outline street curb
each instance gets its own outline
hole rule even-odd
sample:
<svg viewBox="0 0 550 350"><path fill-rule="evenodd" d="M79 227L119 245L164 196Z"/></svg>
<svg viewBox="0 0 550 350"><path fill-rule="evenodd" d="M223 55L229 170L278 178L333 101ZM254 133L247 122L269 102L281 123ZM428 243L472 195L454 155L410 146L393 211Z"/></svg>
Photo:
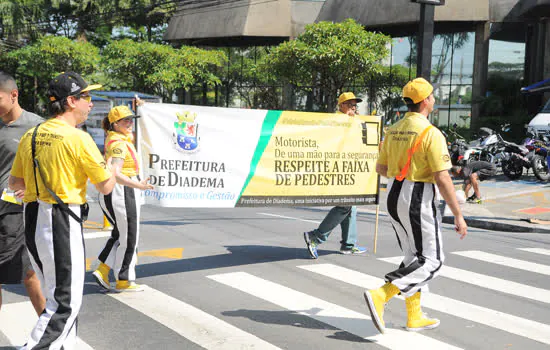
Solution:
<svg viewBox="0 0 550 350"><path fill-rule="evenodd" d="M478 219L470 217L465 217L465 221L469 227L478 228L489 230L498 231L504 231L520 233L539 233L550 234L550 228L536 227L531 227L519 225L509 224L492 221L485 219ZM454 216L444 216L442 222L448 224L454 224Z"/></svg>

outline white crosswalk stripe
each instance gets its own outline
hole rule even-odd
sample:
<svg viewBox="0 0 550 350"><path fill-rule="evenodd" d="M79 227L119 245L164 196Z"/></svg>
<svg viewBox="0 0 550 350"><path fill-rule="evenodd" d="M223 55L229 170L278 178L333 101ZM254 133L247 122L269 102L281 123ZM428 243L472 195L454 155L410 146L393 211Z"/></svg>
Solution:
<svg viewBox="0 0 550 350"><path fill-rule="evenodd" d="M142 313L171 329L178 334L207 349L258 349L275 350L279 348L272 345L251 334L243 331L217 318L194 307L150 287L145 286L145 291L133 293L109 294L113 298Z"/></svg>
<svg viewBox="0 0 550 350"><path fill-rule="evenodd" d="M36 323L38 319L34 309L30 301L15 303L2 305L2 309L0 312L0 330L14 346L22 346L27 342L29 335ZM87 344L81 339L77 337L77 349L82 350L93 350L93 348Z"/></svg>
<svg viewBox="0 0 550 350"><path fill-rule="evenodd" d="M499 292L530 299L546 303L550 303L550 291L545 289L535 287L507 280L452 267L444 265L440 272L440 276L456 280ZM392 257L388 258L380 258L379 260L398 265L402 262L402 257Z"/></svg>
<svg viewBox="0 0 550 350"><path fill-rule="evenodd" d="M224 311L242 308L242 303L265 303L310 318L388 349L453 349L470 348L474 343L485 349L492 348L485 344L468 342L455 343L448 335L453 333L452 327L459 325L470 328L472 323L487 327L495 332L506 332L511 338L505 341L518 340L541 346L550 346L550 324L538 314L531 315L533 304L519 316L507 308L505 312L500 311L498 306L493 309L486 307L477 299L463 301L432 293L423 294L422 307L447 314L447 318L438 331L417 333L407 332L401 327L407 321L397 322L398 326L393 326L388 322L387 334L382 335L375 329L366 309L354 310L338 305L339 301L319 298L317 287L305 283L296 289L241 270L240 266L228 272L197 276L211 284L219 283L219 289L233 289L239 297L230 296ZM162 292L160 287L146 287L145 291L137 293L107 293L106 305L122 318L125 313L138 313L146 319L142 324L161 328L175 338L184 338L202 348L215 350L228 349L274 349L287 348L289 344L252 331L255 327L246 328L246 322L259 322L252 318L235 326L192 305L193 301L184 301ZM550 304L550 290L445 265L440 272L442 277L466 283L463 289L467 292L482 288L513 296L524 302L533 300ZM297 277L318 275L348 289L370 289L379 287L384 283L382 279L356 269L352 269L332 263L313 262L297 265L290 260L290 271ZM18 346L24 344L37 319L30 301L3 304L0 313L0 340L7 338L10 345ZM540 274L549 274L550 267L510 256L501 256L477 250L455 251L450 254L501 266L534 272ZM88 350L93 348L87 342L103 350L105 342L99 342L85 337L78 340L78 349ZM516 248L520 251L537 255L550 255L550 250L541 248ZM402 262L401 256L376 259L396 265ZM112 323L106 326L115 330L119 321L118 316L112 320L106 319L101 322ZM81 314L79 328L88 327L86 317ZM140 329L136 337L147 337L148 330ZM240 298L241 292L258 299ZM79 336L90 336L91 332L81 332ZM361 290L352 293L361 299ZM220 290L219 297L224 298L224 291Z"/></svg>
<svg viewBox="0 0 550 350"><path fill-rule="evenodd" d="M518 248L518 250L520 250L537 254L546 255L550 256L550 249L538 248Z"/></svg>
<svg viewBox="0 0 550 350"><path fill-rule="evenodd" d="M365 339L371 340L382 346L391 349L401 349L405 350L426 348L431 349L459 349L454 346L420 334L396 329L387 329L386 335L381 335L374 327L371 320L367 315L353 311L266 280L243 272L235 272L208 276L209 278L289 310L312 318Z"/></svg>
<svg viewBox="0 0 550 350"><path fill-rule="evenodd" d="M514 334L529 338L550 345L550 325L544 324L512 315L471 304L432 293L427 293L422 295L422 306L482 324ZM330 264L317 264L313 265L297 266L300 268L340 281L367 289L372 289L377 288L384 283L383 279L375 277L342 267ZM400 295L398 299L403 299Z"/></svg>
<svg viewBox="0 0 550 350"><path fill-rule="evenodd" d="M550 266L540 264L517 259L484 252L480 251L461 251L457 252L453 252L453 254L477 260L500 265L513 268L532 272L546 275L550 275Z"/></svg>

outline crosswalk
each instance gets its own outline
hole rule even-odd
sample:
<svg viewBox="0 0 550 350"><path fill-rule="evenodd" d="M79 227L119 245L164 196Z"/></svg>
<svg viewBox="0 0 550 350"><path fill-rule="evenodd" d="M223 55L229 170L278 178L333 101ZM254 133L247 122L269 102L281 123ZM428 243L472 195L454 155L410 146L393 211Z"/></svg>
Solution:
<svg viewBox="0 0 550 350"><path fill-rule="evenodd" d="M194 300L175 297L172 289L162 290L162 286L150 285L141 293L105 294L111 309L128 310L148 320L146 329L136 329L135 337L155 337L156 328L192 343L203 349L303 349L303 344L294 346L285 340L267 336L254 327L224 316L227 310L251 308L260 304L267 309L279 310L313 320L339 332L344 332L364 341L367 348L382 349L488 349L494 347L481 337L464 340L452 335L476 324L482 333L494 332L494 342L503 336L531 348L542 349L550 347L550 318L532 317L529 312L515 312L510 308L498 307L481 299L453 297L434 292L422 294L423 309L443 315L445 319L438 329L419 333L407 332L404 328L405 321L388 323L388 334L380 335L373 325L366 307L357 308L335 297L328 291L320 291L318 286L289 284L253 269L245 272L241 266L215 271L206 271L201 277L206 287L214 285L217 302L225 308L216 311L201 303L195 304ZM541 309L541 314L549 314L550 290L543 288L474 271L476 265L470 270L449 265L442 267L441 279L458 283L467 294L490 293L496 298L504 296L518 304ZM377 257L377 263L387 265L387 269L376 276L329 261L291 261L287 271L294 279L317 276L336 286L344 286L360 299L363 290L379 287L384 281L379 277L401 261L401 257ZM452 263L463 266L469 261L520 272L533 276L546 277L550 272L550 266L540 262L548 261L550 250L537 247L512 249L504 255L478 250L453 251L447 254L454 257ZM6 303L0 312L0 347L23 345L37 318L29 301ZM77 349L108 349L95 342L91 332L81 332ZM403 298L399 296L392 303L404 310ZM308 327L298 330L303 333L303 339L308 339ZM81 316L80 329L86 328L86 318ZM174 344L174 349L187 348ZM2 339L7 339L7 344L2 344ZM112 327L118 326L114 319Z"/></svg>

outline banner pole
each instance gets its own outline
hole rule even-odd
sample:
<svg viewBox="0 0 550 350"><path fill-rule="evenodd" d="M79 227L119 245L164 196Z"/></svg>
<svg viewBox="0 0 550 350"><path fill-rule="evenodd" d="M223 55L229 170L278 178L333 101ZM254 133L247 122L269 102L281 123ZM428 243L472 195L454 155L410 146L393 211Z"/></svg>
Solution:
<svg viewBox="0 0 550 350"><path fill-rule="evenodd" d="M374 244L374 249L373 251L375 255L377 251L377 240L378 232L379 214L379 204L377 204L376 207L375 225Z"/></svg>

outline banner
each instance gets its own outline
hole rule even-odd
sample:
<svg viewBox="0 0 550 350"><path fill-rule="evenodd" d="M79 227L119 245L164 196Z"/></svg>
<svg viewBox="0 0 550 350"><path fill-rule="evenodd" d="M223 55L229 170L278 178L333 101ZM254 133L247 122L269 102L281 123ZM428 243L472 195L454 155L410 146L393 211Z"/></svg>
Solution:
<svg viewBox="0 0 550 350"><path fill-rule="evenodd" d="M142 175L149 178L156 189L143 192L145 203L167 207L213 207L300 206L362 205L378 203L379 178L375 171L380 135L380 116L361 116L351 117L341 114L235 109L171 104L146 104L138 108L138 141L142 164Z"/></svg>

